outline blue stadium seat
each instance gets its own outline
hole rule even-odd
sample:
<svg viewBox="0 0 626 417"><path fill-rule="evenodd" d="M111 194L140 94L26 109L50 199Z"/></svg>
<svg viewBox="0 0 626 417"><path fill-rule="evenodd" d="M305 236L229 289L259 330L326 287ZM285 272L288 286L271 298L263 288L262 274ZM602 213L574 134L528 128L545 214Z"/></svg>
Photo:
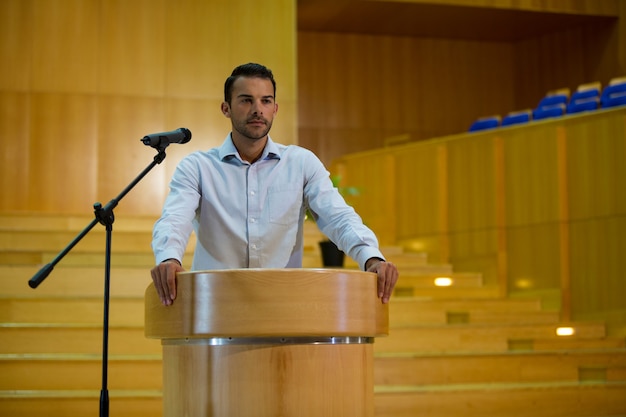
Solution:
<svg viewBox="0 0 626 417"><path fill-rule="evenodd" d="M594 83L584 84L579 86L576 91L572 95L567 105L566 112L568 114L572 114L587 111L592 111L598 109L600 105L600 93L601 85L598 81Z"/></svg>
<svg viewBox="0 0 626 417"><path fill-rule="evenodd" d="M503 127L513 125L527 123L531 120L531 110L524 110L518 111L508 113L502 120L501 126Z"/></svg>
<svg viewBox="0 0 626 417"><path fill-rule="evenodd" d="M562 116L565 112L569 97L569 92L566 90L560 90L557 92L549 93L543 98L541 100L538 105L533 111L533 120L537 120L554 117Z"/></svg>
<svg viewBox="0 0 626 417"><path fill-rule="evenodd" d="M499 115L494 115L496 116L491 116L479 118L472 123L468 131L472 132L490 129L496 128L500 126L501 119Z"/></svg>
<svg viewBox="0 0 626 417"><path fill-rule="evenodd" d="M626 105L626 77L619 78L615 78L610 81L609 85L607 85L603 91L600 99L602 108L607 108L619 106Z"/></svg>

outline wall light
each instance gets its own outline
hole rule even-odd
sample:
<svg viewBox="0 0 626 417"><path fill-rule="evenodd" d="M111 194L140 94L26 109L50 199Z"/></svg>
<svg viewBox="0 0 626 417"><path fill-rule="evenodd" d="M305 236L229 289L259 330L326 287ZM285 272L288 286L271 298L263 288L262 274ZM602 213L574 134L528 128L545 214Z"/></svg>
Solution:
<svg viewBox="0 0 626 417"><path fill-rule="evenodd" d="M451 286L453 284L453 280L451 278L447 277L437 277L436 279L435 277L434 283L436 286L443 287Z"/></svg>
<svg viewBox="0 0 626 417"><path fill-rule="evenodd" d="M558 336L571 336L575 334L575 329L572 327L558 327L556 330L557 337Z"/></svg>
<svg viewBox="0 0 626 417"><path fill-rule="evenodd" d="M524 289L528 289L533 288L534 284L533 280L525 278L521 278L515 281L515 285L517 288Z"/></svg>

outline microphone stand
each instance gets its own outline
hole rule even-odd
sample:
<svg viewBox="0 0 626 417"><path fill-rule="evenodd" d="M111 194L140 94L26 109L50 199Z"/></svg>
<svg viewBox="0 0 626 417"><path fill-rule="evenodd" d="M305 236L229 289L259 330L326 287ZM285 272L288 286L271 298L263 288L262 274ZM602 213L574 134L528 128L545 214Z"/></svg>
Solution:
<svg viewBox="0 0 626 417"><path fill-rule="evenodd" d="M29 281L29 286L34 289L40 285L52 271L57 263L98 223L103 224L106 228L106 250L105 254L104 295L103 339L102 356L102 387L100 395L100 417L108 417L109 413L108 376L108 345L110 290L111 242L114 219L114 215L113 210L124 196L142 179L147 175L149 171L164 160L166 156L165 149L169 144L166 140L159 143L157 147L158 153L153 160L122 192L103 207L101 203L97 202L93 205L94 209L95 219L62 251L50 262L37 272Z"/></svg>

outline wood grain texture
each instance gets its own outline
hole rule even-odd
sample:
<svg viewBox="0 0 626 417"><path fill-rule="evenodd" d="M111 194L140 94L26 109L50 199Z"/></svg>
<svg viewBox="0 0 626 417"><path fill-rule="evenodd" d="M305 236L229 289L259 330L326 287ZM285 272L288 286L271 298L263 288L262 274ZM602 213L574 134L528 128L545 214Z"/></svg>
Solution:
<svg viewBox="0 0 626 417"><path fill-rule="evenodd" d="M163 360L164 366L163 417L177 417L182 415L205 416L253 416L264 417L287 416L316 417L320 416L343 417L347 416L370 417L374 416L373 355L372 345L301 345L279 346L216 346L197 345L193 346L164 346Z"/></svg>
<svg viewBox="0 0 626 417"><path fill-rule="evenodd" d="M184 415L203 416L247 415L262 416L373 416L373 344L254 343L269 337L300 336L381 336L388 333L388 305L383 305L376 296L376 278L374 274L355 271L329 270L248 270L186 272L179 274L177 298L172 306L164 307L161 303L152 284L146 289L146 320L145 331L148 338L163 338L163 392L164 416L171 417ZM205 337L250 338L239 344L211 345Z"/></svg>
<svg viewBox="0 0 626 417"><path fill-rule="evenodd" d="M186 147L186 153L221 143L231 128L219 109L223 96L223 82L235 66L252 61L263 63L275 72L279 86L281 113L274 132L282 143L296 143L295 6L291 0L276 1L261 9L251 9L247 1L155 0L122 1L80 0L8 0L2 3L0 26L0 140L8 152L3 155L0 209L7 212L26 211L76 214L90 212L94 201L106 202L119 194L154 157L139 141L144 135L186 127L192 130L194 147ZM118 207L118 214L159 215L173 168L184 155L174 150L162 169L157 169ZM251 42L262 32L263 42Z"/></svg>
<svg viewBox="0 0 626 417"><path fill-rule="evenodd" d="M384 186L377 163L392 158L396 181L393 202L394 212L387 211L387 217L372 216L368 223L385 245L389 236L386 230L395 229L398 241L411 251L427 252L431 262L445 261L454 265L455 270L481 271L485 284L499 283L508 294L552 290L561 291L564 319L619 317L624 308L618 297L626 291L622 278L626 269L622 256L625 232L626 199L620 185L625 175L623 160L626 150L624 143L626 109L605 110L475 134L466 134L349 155L337 160L335 167L350 180L345 185L377 189ZM367 219L370 214L382 212L389 206L386 200L378 200L375 193L364 192L354 203L355 209ZM438 147L447 148L447 169L440 168L446 159L438 158ZM440 195L443 190L449 194L446 199Z"/></svg>
<svg viewBox="0 0 626 417"><path fill-rule="evenodd" d="M146 289L146 337L167 339L174 338L229 337L336 336L363 336L370 337L387 334L388 306L382 304L376 295L376 278L374 274L356 271L291 269L269 270L242 269L236 270L184 272L178 275L177 298L171 307L162 305L152 284Z"/></svg>

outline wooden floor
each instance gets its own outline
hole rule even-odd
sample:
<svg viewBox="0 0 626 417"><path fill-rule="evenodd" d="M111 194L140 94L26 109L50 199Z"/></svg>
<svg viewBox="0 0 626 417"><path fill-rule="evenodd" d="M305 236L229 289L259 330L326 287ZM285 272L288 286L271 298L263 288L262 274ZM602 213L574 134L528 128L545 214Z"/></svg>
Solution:
<svg viewBox="0 0 626 417"><path fill-rule="evenodd" d="M427 416L431 417L626 416L626 344L623 338L607 337L602 322L559 323L559 312L546 310L537 299L500 299L498 288L484 286L479 274L468 271L455 271L453 265L429 264L427 254L405 253L397 248L386 248L387 256L399 266L402 277L390 306L390 337L378 338L375 344L375 417ZM104 232L99 225L62 260L38 289L31 289L27 283L43 264L52 260L92 219L46 216L0 215L0 416L99 416L99 400L103 374L102 345L103 336ZM150 247L150 232L154 219L118 219L114 225L109 334L109 360L106 367L111 416L160 416L162 379L161 348L159 342L143 336L143 294L150 281L149 270L153 263ZM304 267L321 267L316 243L320 236L313 224L307 225ZM453 287L434 287L433 278L443 275L454 278ZM565 337L555 335L560 324L575 327L575 335ZM351 260L345 267L357 268ZM190 252L184 264L192 260Z"/></svg>

